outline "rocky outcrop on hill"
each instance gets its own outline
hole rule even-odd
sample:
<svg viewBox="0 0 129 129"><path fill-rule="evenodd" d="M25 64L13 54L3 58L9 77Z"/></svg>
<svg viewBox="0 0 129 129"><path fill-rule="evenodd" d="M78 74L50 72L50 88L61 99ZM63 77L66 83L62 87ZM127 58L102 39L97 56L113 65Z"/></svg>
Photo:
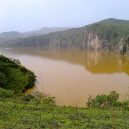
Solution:
<svg viewBox="0 0 129 129"><path fill-rule="evenodd" d="M125 20L112 19L111 17L111 19L107 19L96 23L79 28L74 28L67 30L59 32L55 32L44 35L28 37L29 38L22 38L13 40L6 44L10 44L9 47L41 47L47 49L73 49L92 50L116 50L120 47L119 44L120 40L121 42L121 38L129 37L129 21ZM127 45L127 47L129 43L128 41Z"/></svg>

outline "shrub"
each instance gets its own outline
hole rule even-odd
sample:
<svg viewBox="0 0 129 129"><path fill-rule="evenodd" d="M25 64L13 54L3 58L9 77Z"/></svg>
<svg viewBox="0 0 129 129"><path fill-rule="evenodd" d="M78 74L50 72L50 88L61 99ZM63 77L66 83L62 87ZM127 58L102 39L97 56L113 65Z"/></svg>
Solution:
<svg viewBox="0 0 129 129"><path fill-rule="evenodd" d="M129 110L129 100L122 102L122 106L125 110Z"/></svg>
<svg viewBox="0 0 129 129"><path fill-rule="evenodd" d="M115 91L111 91L109 95L98 95L94 98L93 98L90 96L88 100L87 105L89 107L106 107L117 106L121 106L121 102L118 101L119 97L119 94Z"/></svg>
<svg viewBox="0 0 129 129"><path fill-rule="evenodd" d="M29 94L25 94L22 98L23 101L33 102L42 104L46 104L55 105L55 98L53 97L44 96L43 94L39 92L34 92L36 93Z"/></svg>
<svg viewBox="0 0 129 129"><path fill-rule="evenodd" d="M24 101L30 101L34 99L35 97L33 95L29 94L25 95L22 97L23 102Z"/></svg>
<svg viewBox="0 0 129 129"><path fill-rule="evenodd" d="M107 100L110 106L117 102L119 98L119 94L115 91L111 91L109 95L107 95Z"/></svg>
<svg viewBox="0 0 129 129"><path fill-rule="evenodd" d="M0 88L0 97L5 98L10 98L14 96L14 92L10 90L7 90Z"/></svg>
<svg viewBox="0 0 129 129"><path fill-rule="evenodd" d="M87 106L90 107L95 107L95 99L93 99L90 95L87 102Z"/></svg>

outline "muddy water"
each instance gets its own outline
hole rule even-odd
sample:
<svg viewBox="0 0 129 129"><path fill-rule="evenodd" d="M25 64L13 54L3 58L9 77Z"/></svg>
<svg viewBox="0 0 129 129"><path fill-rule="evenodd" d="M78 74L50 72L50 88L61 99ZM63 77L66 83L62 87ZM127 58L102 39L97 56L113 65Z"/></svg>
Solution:
<svg viewBox="0 0 129 129"><path fill-rule="evenodd" d="M104 94L108 93L113 90L116 90L120 95L121 99L124 99L128 97L129 83L129 57L127 56L123 57L118 54L111 53L107 52L99 52L65 51L54 51L50 52L39 49L1 49L0 52L9 57L15 58L20 60L22 64L33 71L34 71L37 76L36 89L42 92L51 96L55 96L57 104L61 105L84 106L86 105L86 102L89 96L89 95L94 96L98 94Z"/></svg>

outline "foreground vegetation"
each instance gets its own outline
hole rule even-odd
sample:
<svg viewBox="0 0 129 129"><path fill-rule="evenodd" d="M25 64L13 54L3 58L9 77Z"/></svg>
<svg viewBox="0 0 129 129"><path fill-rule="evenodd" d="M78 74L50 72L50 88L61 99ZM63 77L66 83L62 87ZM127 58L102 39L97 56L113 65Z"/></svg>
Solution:
<svg viewBox="0 0 129 129"><path fill-rule="evenodd" d="M129 110L129 100L120 101L119 98L119 94L115 91L111 91L110 94L106 95L105 94L99 95L98 95L94 98L93 98L90 96L88 100L87 105L88 107L97 108L106 108L117 107L121 108L119 107L126 109L124 110Z"/></svg>
<svg viewBox="0 0 129 129"><path fill-rule="evenodd" d="M108 108L87 108L67 107L60 107L55 105L55 103L54 98L48 97L43 96L38 93L35 93L35 95L28 95L16 96L10 91L0 89L0 129L44 129L42 128L49 129L128 129L129 127L129 111L124 109L124 108L119 107L115 108L116 107Z"/></svg>
<svg viewBox="0 0 129 129"><path fill-rule="evenodd" d="M27 94L21 93L26 89L33 86L35 81L35 77L33 73L21 65L19 61L15 60L9 59L3 56L0 56L0 113L0 129L57 129L129 129L129 109L128 105L129 105L128 101L124 102L119 101L119 94L113 90L109 95L99 95L94 98L90 97L87 103L88 108L67 107L63 106L57 106L53 97L48 97L36 92L32 94Z"/></svg>
<svg viewBox="0 0 129 129"><path fill-rule="evenodd" d="M7 89L13 90L16 93L20 93L24 91L25 89L33 87L36 79L34 78L36 78L33 72L27 69L23 66L21 65L19 61L14 59L10 59L2 55L0 55L0 87Z"/></svg>

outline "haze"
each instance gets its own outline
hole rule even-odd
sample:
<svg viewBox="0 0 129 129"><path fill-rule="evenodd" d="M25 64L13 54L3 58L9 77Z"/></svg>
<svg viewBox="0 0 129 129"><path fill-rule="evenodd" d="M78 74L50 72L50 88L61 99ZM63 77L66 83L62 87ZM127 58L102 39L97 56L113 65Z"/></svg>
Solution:
<svg viewBox="0 0 129 129"><path fill-rule="evenodd" d="M108 18L127 19L128 21L129 17L128 13L129 11L129 1L127 0L107 0L109 1L101 0L1 0L0 3L0 32L11 31L18 31L22 32L27 31L34 30L38 29L42 27L78 27L98 21L104 19Z"/></svg>

